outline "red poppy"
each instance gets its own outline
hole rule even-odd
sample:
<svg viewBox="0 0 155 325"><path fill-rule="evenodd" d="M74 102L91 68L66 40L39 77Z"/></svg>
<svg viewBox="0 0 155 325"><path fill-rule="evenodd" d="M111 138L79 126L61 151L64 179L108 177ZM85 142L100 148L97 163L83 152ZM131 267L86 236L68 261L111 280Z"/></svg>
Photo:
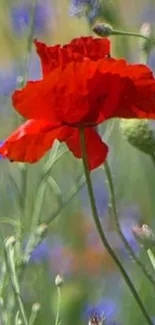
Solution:
<svg viewBox="0 0 155 325"><path fill-rule="evenodd" d="M61 65L63 68L67 64L72 61L80 62L87 58L93 61L96 61L107 56L109 56L110 52L110 42L108 39L87 37L83 37L79 38L73 39L70 43L63 46L59 45L53 46L48 46L43 43L39 42L35 40L36 49L41 61L43 73L44 75Z"/></svg>
<svg viewBox="0 0 155 325"><path fill-rule="evenodd" d="M148 67L143 65L129 65L123 60L117 60L104 57L102 59L99 51L99 59L97 59L96 44L98 44L99 39L86 38L86 48L82 47L81 53L81 58L77 60L72 56L70 61L63 54L64 48L71 49L71 53L74 54L72 48L76 49L74 53L80 53L80 44L78 48L78 42L84 42L84 38L72 41L70 44L76 44L76 47L69 45L60 49L60 54L55 56L55 65L53 65L53 57L52 48L46 48L46 45L39 44L38 51L41 57L44 73L44 78L40 81L30 82L21 90L16 91L13 96L13 104L16 110L22 115L28 119L26 123L15 131L6 141L0 149L0 154L7 157L11 160L34 163L39 160L52 146L55 139L65 142L69 148L77 158L81 158L82 154L80 145L79 128L84 128L88 161L90 170L94 169L104 162L106 158L108 150L107 146L101 139L94 127L106 120L113 117L134 118L155 118L155 80L152 73ZM87 43L92 42L92 50L88 52ZM107 53L103 48L102 53ZM40 51L43 46L43 52ZM57 57L61 58L60 62ZM105 46L107 49L107 42ZM50 61L50 54L52 57Z"/></svg>

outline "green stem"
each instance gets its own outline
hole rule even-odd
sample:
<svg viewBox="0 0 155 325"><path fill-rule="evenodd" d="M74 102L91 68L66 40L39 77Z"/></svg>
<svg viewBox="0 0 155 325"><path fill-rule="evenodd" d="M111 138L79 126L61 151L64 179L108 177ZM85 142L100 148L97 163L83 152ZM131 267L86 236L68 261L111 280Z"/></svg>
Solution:
<svg viewBox="0 0 155 325"><path fill-rule="evenodd" d="M58 299L57 297L57 309L56 316L55 325L59 325L60 321L60 313L61 299L61 290L59 286L57 288Z"/></svg>
<svg viewBox="0 0 155 325"><path fill-rule="evenodd" d="M110 167L107 161L104 162L104 167L108 183L109 187L110 199L112 210L113 215L117 231L125 247L133 261L140 267L144 274L151 283L152 284L155 286L155 279L150 272L135 254L125 237L121 229L118 216L117 213L116 204L114 187Z"/></svg>
<svg viewBox="0 0 155 325"><path fill-rule="evenodd" d="M25 164L24 163L21 167L21 192L22 202L21 200L22 208L21 206L22 212L20 218L20 232L18 236L18 238L21 244L22 238L22 237L24 229L24 221L26 217L25 215L26 213L26 202L27 186L27 171L28 173L27 167L29 167Z"/></svg>
<svg viewBox="0 0 155 325"><path fill-rule="evenodd" d="M147 252L149 258L154 269L155 271L155 257L151 249L148 249Z"/></svg>
<svg viewBox="0 0 155 325"><path fill-rule="evenodd" d="M123 35L126 36L138 37L143 39L147 40L147 41L152 43L155 44L155 40L148 37L144 35L138 33L130 32L123 31L117 30L113 30L112 33L112 35L123 36Z"/></svg>
<svg viewBox="0 0 155 325"><path fill-rule="evenodd" d="M88 167L87 157L86 150L85 141L84 130L80 128L80 139L81 143L82 155L84 170L88 192L89 195L92 212L93 218L100 237L103 244L119 269L130 290L141 310L148 324L153 325L153 323L138 294L131 280L123 266L115 253L112 248L109 244L106 237L101 225L98 214L96 206L94 194L91 180L90 173Z"/></svg>
<svg viewBox="0 0 155 325"><path fill-rule="evenodd" d="M64 205L59 206L56 212L52 214L49 218L45 220L45 223L49 226L51 222L53 222L56 218L62 211L70 202L80 190L84 187L85 183L85 179L86 178L82 177L81 178L76 186L73 186L73 187L70 191L66 198L64 199L63 204Z"/></svg>
<svg viewBox="0 0 155 325"><path fill-rule="evenodd" d="M155 168L155 153L152 153L151 158L152 162Z"/></svg>
<svg viewBox="0 0 155 325"><path fill-rule="evenodd" d="M40 305L37 303L32 306L31 314L29 320L29 325L34 325L36 318L40 309Z"/></svg>
<svg viewBox="0 0 155 325"><path fill-rule="evenodd" d="M24 307L22 299L20 293L20 288L17 275L16 273L15 264L14 247L10 244L7 249L8 263L8 267L10 270L10 275L13 289L15 296L16 301L19 309L22 320L24 325L28 325L28 322Z"/></svg>

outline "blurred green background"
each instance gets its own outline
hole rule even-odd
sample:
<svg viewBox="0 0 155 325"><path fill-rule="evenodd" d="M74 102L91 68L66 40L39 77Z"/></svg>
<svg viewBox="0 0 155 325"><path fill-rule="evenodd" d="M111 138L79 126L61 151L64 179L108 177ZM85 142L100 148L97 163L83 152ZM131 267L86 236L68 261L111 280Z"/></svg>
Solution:
<svg viewBox="0 0 155 325"><path fill-rule="evenodd" d="M61 290L62 298L60 311L62 324L87 324L93 308L100 315L105 312L107 324L137 325L145 324L145 320L116 267L101 243L92 220L87 191L85 186L58 215L50 225L48 235L41 245L33 252L31 260L20 280L23 299L28 315L33 303L37 302L42 305L36 321L37 325L49 325L54 324L57 304L57 291L54 280L57 274L63 275L64 284ZM155 208L154 194L155 190L155 166L149 156L132 147L124 138L121 133L118 119L102 125L100 131L110 147L109 161L114 179L118 213L123 231L134 251L141 256L142 261L151 268L149 261L143 249L138 246L132 234L131 228L136 224L148 224L155 230L154 214ZM24 244L29 237L35 206L40 208L40 222L44 223L53 216L60 203L51 185L47 182L42 201L38 193L38 185L46 165L50 160L52 152L35 165L12 164L5 160L0 160L0 214L1 230L5 236L15 234L18 230L19 221L21 214L19 203L19 192L24 203L25 215L22 220L23 232L22 239ZM28 41L30 34L30 20L29 16L33 3L29 0L0 0L0 114L0 139L4 140L21 121L13 109L11 103L11 95L25 73L25 60L28 48ZM93 35L90 22L86 17L71 16L69 11L71 2L64 0L39 0L37 6L35 28L33 37L50 44L65 43L75 37ZM108 191L103 170L98 169L92 173L92 177L98 209L102 223L111 244L115 249L126 267L151 317L155 318L155 293L150 283L145 278L141 271L131 260L116 234L111 211L108 207ZM102 0L102 11L98 20L110 23L117 29L138 32L143 22L150 22L153 31L155 24L155 2L150 0ZM82 163L76 160L68 151L55 163L48 174L55 180L64 195L68 193L82 174ZM141 56L138 38L111 37L112 45L112 54L118 57L124 57L131 62L140 62ZM36 54L33 45L28 70L28 78L35 80L41 78L40 64ZM12 308L7 305L11 290L9 283L5 289L5 301L4 308ZM148 59L148 63L155 72L155 55L153 49ZM67 149L62 144L61 151ZM23 178L25 182L23 187Z"/></svg>

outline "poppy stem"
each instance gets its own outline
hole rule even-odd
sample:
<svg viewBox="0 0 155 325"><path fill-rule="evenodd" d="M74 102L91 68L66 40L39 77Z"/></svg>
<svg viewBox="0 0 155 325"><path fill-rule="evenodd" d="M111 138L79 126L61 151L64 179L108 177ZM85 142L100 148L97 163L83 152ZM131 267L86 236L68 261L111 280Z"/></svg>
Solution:
<svg viewBox="0 0 155 325"><path fill-rule="evenodd" d="M6 265L9 271L13 290L15 296L16 304L17 304L20 315L21 318L24 325L28 325L28 321L23 302L21 297L20 286L18 279L15 262L15 249L14 247L15 241L14 237L9 237L11 238L8 238L5 244L6 253L7 259L7 263Z"/></svg>
<svg viewBox="0 0 155 325"><path fill-rule="evenodd" d="M151 158L152 162L155 168L155 153L152 153Z"/></svg>
<svg viewBox="0 0 155 325"><path fill-rule="evenodd" d="M155 257L151 249L148 249L147 252L147 254L154 269L155 271Z"/></svg>
<svg viewBox="0 0 155 325"><path fill-rule="evenodd" d="M61 288L59 287L57 287L57 296L58 294L57 303L57 309L56 316L55 325L59 325L60 323L60 313L61 299Z"/></svg>
<svg viewBox="0 0 155 325"><path fill-rule="evenodd" d="M142 34L131 32L122 31L118 30L113 30L112 35L123 36L129 36L141 38L145 40L154 44L155 46L155 40L146 36Z"/></svg>
<svg viewBox="0 0 155 325"><path fill-rule="evenodd" d="M87 156L86 149L85 140L84 129L80 129L80 140L81 144L82 156L84 170L86 181L89 196L90 200L90 203L92 211L92 215L99 235L104 246L105 247L115 263L119 269L130 290L141 310L148 324L153 325L153 323L139 296L139 295L131 280L126 271L121 263L121 262L110 245L108 241L102 228L102 226L99 218L94 195L93 188L91 180L90 173L88 166Z"/></svg>
<svg viewBox="0 0 155 325"><path fill-rule="evenodd" d="M151 273L140 260L135 254L125 237L121 229L118 216L117 213L116 205L115 194L112 176L111 172L110 167L107 161L105 161L104 164L104 168L106 175L109 187L110 198L113 216L115 223L117 231L125 247L133 261L140 267L144 274L151 283L152 284L155 286L155 278L153 277Z"/></svg>

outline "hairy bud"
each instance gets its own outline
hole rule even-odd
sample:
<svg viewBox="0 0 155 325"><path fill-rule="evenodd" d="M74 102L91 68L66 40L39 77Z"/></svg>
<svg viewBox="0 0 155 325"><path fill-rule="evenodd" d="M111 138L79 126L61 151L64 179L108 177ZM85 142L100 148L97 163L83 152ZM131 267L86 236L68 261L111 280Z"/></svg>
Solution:
<svg viewBox="0 0 155 325"><path fill-rule="evenodd" d="M114 31L111 25L104 23L96 23L93 27L93 32L99 36L103 37L107 37L113 34L113 30Z"/></svg>
<svg viewBox="0 0 155 325"><path fill-rule="evenodd" d="M143 246L147 249L149 249L155 247L155 235L152 230L152 229L148 227L149 226L144 224L142 227L134 227L133 226L132 231L137 241Z"/></svg>
<svg viewBox="0 0 155 325"><path fill-rule="evenodd" d="M64 281L62 277L63 276L57 275L55 279L55 284L57 287L61 287L63 285Z"/></svg>
<svg viewBox="0 0 155 325"><path fill-rule="evenodd" d="M125 137L130 144L143 152L147 154L152 155L155 150L155 132L151 126L150 126L148 121L144 119L133 119L125 120L127 119L122 119L120 123L121 132Z"/></svg>
<svg viewBox="0 0 155 325"><path fill-rule="evenodd" d="M147 53L149 53L152 48L152 42L148 39L150 38L152 33L151 26L149 23L145 23L141 26L140 30L140 34L144 36L145 37L146 37L146 39L144 38L140 38L139 41L139 46L141 50Z"/></svg>

